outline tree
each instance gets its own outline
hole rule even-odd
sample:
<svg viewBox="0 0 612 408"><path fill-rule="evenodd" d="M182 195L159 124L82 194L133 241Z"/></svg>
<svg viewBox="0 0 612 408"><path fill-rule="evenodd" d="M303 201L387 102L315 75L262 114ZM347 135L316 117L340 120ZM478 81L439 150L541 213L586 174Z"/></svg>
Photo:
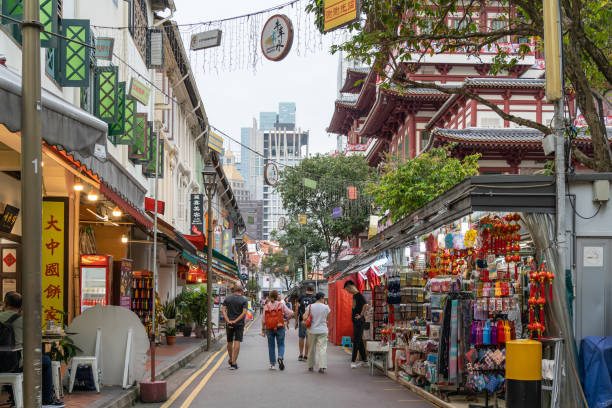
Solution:
<svg viewBox="0 0 612 408"><path fill-rule="evenodd" d="M489 0L397 0L391 1L361 0L361 10L367 19L349 25L352 36L342 44L332 47L332 51L343 50L348 57L372 65L386 81L385 86L395 86L400 90L410 88L432 88L448 94L461 94L489 107L505 120L536 129L546 134L552 133L552 129L536 121L506 113L497 105L462 87L445 87L429 82L424 83L412 80L403 74L406 62L419 62L428 56L449 52L459 52L479 58L483 49L497 51L490 68L493 74L510 70L532 50L523 40L534 38L540 43L544 33L542 0L500 0L494 4ZM612 65L610 56L612 52L612 3L607 0L561 0L564 47L564 75L575 94L578 107L585 118L592 141L593 155L589 156L572 144L572 151L575 158L588 167L597 171L612 171L612 155L605 127L593 97L594 89L600 92L612 87ZM481 19L481 10L490 5L498 5L508 10L491 25ZM323 0L311 0L306 10L315 14L317 27L323 32ZM500 44L508 42L507 38L514 38L513 43L521 43L517 54L512 54ZM451 16L456 17L450 27L446 22Z"/></svg>
<svg viewBox="0 0 612 408"><path fill-rule="evenodd" d="M298 274L298 270L303 264L303 258L293 257L288 254L284 251L279 251L266 255L262 261L262 265L265 269L269 268L270 274L285 281L286 285L286 290L288 290L298 282L299 275Z"/></svg>
<svg viewBox="0 0 612 408"><path fill-rule="evenodd" d="M304 251L306 250L306 255L308 259L313 259L313 268L319 268L321 257L321 253L326 250L325 241L316 231L315 225L312 221L308 222L304 225L300 225L297 221L289 221L283 231L273 231L271 235L273 241L277 241L280 247L284 249L292 259L303 260L305 255Z"/></svg>
<svg viewBox="0 0 612 408"><path fill-rule="evenodd" d="M341 243L364 230L367 225L370 209L371 199L365 192L366 183L374 179L375 175L374 169L369 167L364 157L339 155L334 157L327 155L318 155L304 159L298 166L285 168L281 173L277 189L280 193L289 218L295 223L300 215L307 216L307 222L313 233L313 239L320 239L324 241L329 263L333 262L342 248ZM341 217L331 218L335 208L341 208ZM349 197L349 190L356 192L356 197Z"/></svg>
<svg viewBox="0 0 612 408"><path fill-rule="evenodd" d="M394 222L400 219L429 202L463 180L465 177L478 174L478 161L480 154L470 155L461 160L449 156L449 147L444 148L435 148L401 164L397 162L387 162L385 172L378 183L370 185L370 192L374 198L375 204L381 208L383 212L389 211Z"/></svg>

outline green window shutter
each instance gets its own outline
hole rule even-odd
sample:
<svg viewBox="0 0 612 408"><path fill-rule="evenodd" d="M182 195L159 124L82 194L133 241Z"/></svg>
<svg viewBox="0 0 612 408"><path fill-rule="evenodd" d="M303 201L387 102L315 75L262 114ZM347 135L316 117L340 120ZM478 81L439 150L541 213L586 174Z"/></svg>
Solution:
<svg viewBox="0 0 612 408"><path fill-rule="evenodd" d="M117 144L117 137L123 135L125 131L125 108L126 96L125 92L126 88L126 82L119 82L117 87L118 97L117 109L118 111L118 118L117 122L110 123L108 129L108 137L111 142L115 145Z"/></svg>
<svg viewBox="0 0 612 408"><path fill-rule="evenodd" d="M127 96L125 97L124 116L124 133L115 136L115 145L129 145L132 143L132 139L134 130L135 117L136 111L136 101Z"/></svg>
<svg viewBox="0 0 612 408"><path fill-rule="evenodd" d="M108 123L113 123L117 121L118 117L118 67L108 66L95 68L94 115Z"/></svg>
<svg viewBox="0 0 612 408"><path fill-rule="evenodd" d="M136 113L135 118L131 142L129 150L128 158L136 164L140 162L148 160L147 149L149 133L149 125L148 118L146 113Z"/></svg>
<svg viewBox="0 0 612 408"><path fill-rule="evenodd" d="M57 63L56 58L57 52L56 54L56 49L51 48L47 48L45 52L45 70L48 75L55 79L56 77L56 69Z"/></svg>
<svg viewBox="0 0 612 408"><path fill-rule="evenodd" d="M58 72L58 80L61 86L68 87L89 87L90 63L90 59L91 49L83 45L76 42L61 39L59 44L60 58ZM70 39L78 41L86 44L90 44L91 31L90 30L90 20L62 19L60 27L60 34Z"/></svg>
<svg viewBox="0 0 612 408"><path fill-rule="evenodd" d="M40 0L40 21L46 31L58 33L58 0ZM2 14L19 20L23 20L23 0L2 0ZM54 48L57 44L57 39L52 35L45 33L41 33L41 47L47 48L49 47ZM12 25L13 36L21 45L22 37L21 28L15 23L3 17L2 24L7 25Z"/></svg>
<svg viewBox="0 0 612 408"><path fill-rule="evenodd" d="M159 155L156 149L156 142L157 134L151 132L152 135L150 139L150 151L153 153L150 156L151 160L148 162L143 164L142 171L144 176L148 178L156 178L156 160L159 164L158 166L159 172L158 178L163 178L164 160L164 141L160 136L159 145Z"/></svg>

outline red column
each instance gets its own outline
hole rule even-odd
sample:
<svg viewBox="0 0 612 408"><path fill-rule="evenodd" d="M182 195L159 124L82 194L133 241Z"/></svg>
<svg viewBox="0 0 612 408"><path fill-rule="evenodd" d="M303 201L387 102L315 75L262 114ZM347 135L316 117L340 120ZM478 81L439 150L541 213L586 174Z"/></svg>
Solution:
<svg viewBox="0 0 612 408"><path fill-rule="evenodd" d="M471 103L471 111L470 126L472 127L476 127L477 125L477 102L474 100L472 100Z"/></svg>
<svg viewBox="0 0 612 408"><path fill-rule="evenodd" d="M416 135L416 121L414 113L408 113L409 121L409 130L408 134L409 150L410 159L416 157L416 142L417 144Z"/></svg>

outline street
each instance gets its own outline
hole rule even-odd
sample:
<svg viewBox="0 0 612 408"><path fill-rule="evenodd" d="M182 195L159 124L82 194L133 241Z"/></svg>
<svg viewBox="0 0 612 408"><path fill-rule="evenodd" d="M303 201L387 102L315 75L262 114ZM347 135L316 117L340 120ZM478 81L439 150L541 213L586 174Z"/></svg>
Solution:
<svg viewBox="0 0 612 408"><path fill-rule="evenodd" d="M201 367L195 367L194 372L187 380L180 379L174 382L179 389L168 389L169 400L162 404L138 404L139 407L183 408L190 407L283 407L300 408L323 407L389 407L424 408L434 406L378 372L376 376L371 377L367 368L350 369L350 355L342 348L328 344L328 373L320 374L316 371L308 372L306 363L297 361L297 348L298 340L297 331L291 328L286 336L285 371L269 371L268 366L267 340L260 335L260 322L258 317L245 335L238 361L239 368L236 372L228 370L225 345L217 352ZM173 380L169 379L169 387L172 388Z"/></svg>

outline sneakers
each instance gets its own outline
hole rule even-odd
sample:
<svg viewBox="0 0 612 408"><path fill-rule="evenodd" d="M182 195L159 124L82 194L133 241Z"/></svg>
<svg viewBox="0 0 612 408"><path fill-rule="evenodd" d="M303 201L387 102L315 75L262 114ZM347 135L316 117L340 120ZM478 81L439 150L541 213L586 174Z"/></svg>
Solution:
<svg viewBox="0 0 612 408"><path fill-rule="evenodd" d="M308 370L310 372L314 371L313 370L313 367L309 367Z"/></svg>
<svg viewBox="0 0 612 408"><path fill-rule="evenodd" d="M360 366L359 363L355 362L352 362L350 366L352 370L353 369L358 368Z"/></svg>
<svg viewBox="0 0 612 408"><path fill-rule="evenodd" d="M269 368L269 370L274 371L276 370L276 366L273 364L271 364Z"/></svg>
<svg viewBox="0 0 612 408"><path fill-rule="evenodd" d="M50 404L46 404L42 405L42 408L60 408L65 407L65 403L55 399Z"/></svg>
<svg viewBox="0 0 612 408"><path fill-rule="evenodd" d="M229 368L229 370L237 370L238 368L237 364L231 364Z"/></svg>
<svg viewBox="0 0 612 408"><path fill-rule="evenodd" d="M359 363L358 361L358 366L361 367L368 367L369 365L370 364L366 361L360 361Z"/></svg>
<svg viewBox="0 0 612 408"><path fill-rule="evenodd" d="M326 370L325 368L320 368L319 371L319 373L324 374L325 374Z"/></svg>
<svg viewBox="0 0 612 408"><path fill-rule="evenodd" d="M300 355L299 354L298 361L304 361L304 356Z"/></svg>
<svg viewBox="0 0 612 408"><path fill-rule="evenodd" d="M284 370L285 367L283 358L278 358L279 368L281 371Z"/></svg>

